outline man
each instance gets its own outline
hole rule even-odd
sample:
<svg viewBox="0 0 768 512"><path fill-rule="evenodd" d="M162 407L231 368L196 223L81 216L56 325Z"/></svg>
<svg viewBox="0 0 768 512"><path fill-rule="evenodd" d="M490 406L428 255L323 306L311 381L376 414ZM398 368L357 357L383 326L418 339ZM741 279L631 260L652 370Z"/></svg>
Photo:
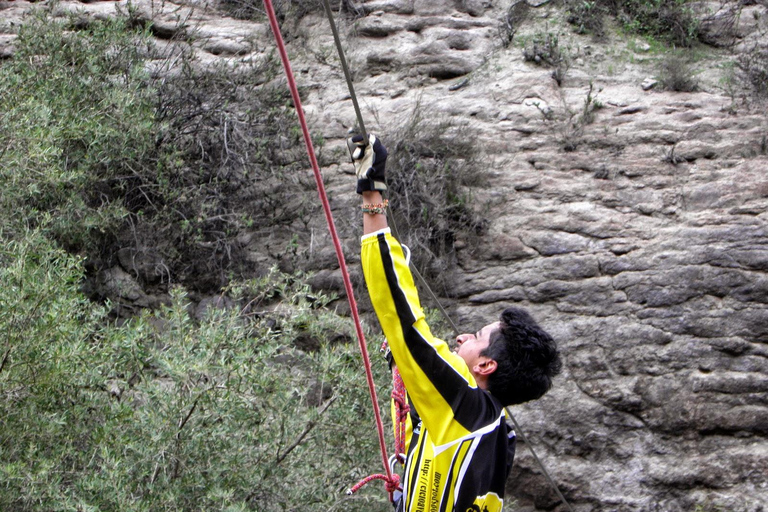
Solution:
<svg viewBox="0 0 768 512"><path fill-rule="evenodd" d="M540 398L551 386L551 378L560 371L561 363L555 342L525 311L515 308L504 310L499 321L484 327L474 334L462 334L456 338L457 348L452 352L446 343L433 337L426 322L403 249L389 231L386 214L387 203L380 193L386 189L385 176L386 148L371 134L367 145L359 135L349 141L357 176L357 191L363 198L362 266L371 299L406 389L411 409L407 433L402 495L397 498L395 505L399 512L498 512L502 510L505 483L511 467L515 446L515 435L505 421L504 406Z"/></svg>

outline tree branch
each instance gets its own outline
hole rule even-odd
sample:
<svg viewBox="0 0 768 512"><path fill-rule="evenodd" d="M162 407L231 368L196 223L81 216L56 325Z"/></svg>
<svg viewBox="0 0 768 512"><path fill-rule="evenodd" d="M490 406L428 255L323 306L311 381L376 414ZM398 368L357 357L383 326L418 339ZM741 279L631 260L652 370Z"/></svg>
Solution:
<svg viewBox="0 0 768 512"><path fill-rule="evenodd" d="M1 374L3 370L9 357L12 348L8 348L4 354L1 362L0 363L0 372Z"/></svg>
<svg viewBox="0 0 768 512"><path fill-rule="evenodd" d="M178 428L176 435L176 437L178 440L181 434L181 431L192 415L196 408L201 397L203 396L201 392L195 399L190 409L186 415L179 421Z"/></svg>
<svg viewBox="0 0 768 512"><path fill-rule="evenodd" d="M316 425L319 419L337 398L337 396L334 396L325 403L320 410L318 415L318 419L312 420L309 421L302 432L294 442L281 454L279 452L276 460L276 464L280 464L290 453L302 443L304 439Z"/></svg>

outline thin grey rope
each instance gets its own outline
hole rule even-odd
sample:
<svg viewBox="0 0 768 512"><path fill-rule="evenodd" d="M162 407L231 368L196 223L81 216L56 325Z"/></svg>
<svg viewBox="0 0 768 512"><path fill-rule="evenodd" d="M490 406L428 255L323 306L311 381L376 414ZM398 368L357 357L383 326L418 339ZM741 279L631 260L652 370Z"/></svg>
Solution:
<svg viewBox="0 0 768 512"><path fill-rule="evenodd" d="M438 298L417 268L415 264L411 264L410 266L412 273L416 275L430 296L433 301L437 306L446 320L450 323L455 337L461 333L458 328L443 306ZM393 215L388 219L395 237L399 240L403 240L400 235Z"/></svg>
<svg viewBox="0 0 768 512"><path fill-rule="evenodd" d="M368 139L367 134L352 82L351 75L348 68L336 26L331 8L328 0L323 0L324 7L330 24L338 54L346 80L348 88L352 101L360 130L363 137L364 144L367 144Z"/></svg>
<svg viewBox="0 0 768 512"><path fill-rule="evenodd" d="M323 0L324 7L332 30L336 47L345 76L359 126L363 136L363 141L367 141L367 134L357 100L354 88L339 37L331 8L328 0ZM562 494L525 435L522 429L509 408L505 406L505 411L509 416L521 438L528 448L550 484L570 512L574 512L572 507ZM412 272L416 275L431 297L445 318L451 324L455 337L461 333L433 291L415 265L410 265ZM393 216L390 220L393 231L397 239L401 239Z"/></svg>
<svg viewBox="0 0 768 512"><path fill-rule="evenodd" d="M509 409L509 406L504 408L515 426L516 432L518 432L522 440L528 447L535 460L540 467L551 486L555 491L560 499L566 506L570 512L574 512L574 510L565 498L554 481L537 455L524 433L522 429Z"/></svg>

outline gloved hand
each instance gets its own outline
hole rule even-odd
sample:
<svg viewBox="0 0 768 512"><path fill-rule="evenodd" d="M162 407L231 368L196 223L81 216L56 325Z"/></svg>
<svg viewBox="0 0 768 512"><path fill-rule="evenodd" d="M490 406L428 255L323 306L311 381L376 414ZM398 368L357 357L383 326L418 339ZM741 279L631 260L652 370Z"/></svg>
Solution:
<svg viewBox="0 0 768 512"><path fill-rule="evenodd" d="M387 190L387 186L385 182L385 165L387 157L387 150L378 138L372 134L368 134L368 144L364 144L362 135L356 135L347 141L355 168L357 177L357 193L361 194L365 191L383 191Z"/></svg>

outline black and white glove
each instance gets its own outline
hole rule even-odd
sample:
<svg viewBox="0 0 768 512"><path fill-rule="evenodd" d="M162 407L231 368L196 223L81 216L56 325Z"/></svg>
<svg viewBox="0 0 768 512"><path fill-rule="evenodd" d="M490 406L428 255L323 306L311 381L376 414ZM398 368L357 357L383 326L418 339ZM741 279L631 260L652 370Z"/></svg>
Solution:
<svg viewBox="0 0 768 512"><path fill-rule="evenodd" d="M385 165L388 153L385 147L375 135L369 134L367 145L364 141L362 135L357 135L348 140L347 142L355 169L357 178L357 193L361 194L366 191L378 191L382 192L388 189L385 180Z"/></svg>

